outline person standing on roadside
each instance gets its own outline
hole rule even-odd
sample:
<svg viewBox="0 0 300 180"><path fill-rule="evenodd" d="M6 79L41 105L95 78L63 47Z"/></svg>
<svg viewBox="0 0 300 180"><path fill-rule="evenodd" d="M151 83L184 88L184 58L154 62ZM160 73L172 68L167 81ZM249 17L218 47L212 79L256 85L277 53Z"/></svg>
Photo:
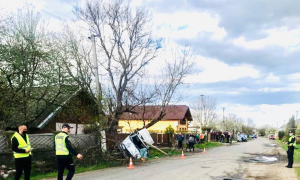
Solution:
<svg viewBox="0 0 300 180"><path fill-rule="evenodd" d="M222 133L220 138L220 142L223 143L225 136L223 132Z"/></svg>
<svg viewBox="0 0 300 180"><path fill-rule="evenodd" d="M230 147L232 145L233 137L233 133L231 132L229 132L229 139Z"/></svg>
<svg viewBox="0 0 300 180"><path fill-rule="evenodd" d="M192 133L190 133L189 140L189 149L190 153L193 148L193 153L194 151L195 137Z"/></svg>
<svg viewBox="0 0 300 180"><path fill-rule="evenodd" d="M284 143L288 145L287 157L288 159L288 165L285 167L289 168L292 168L293 166L294 150L296 146L296 140L295 136L294 136L292 131L289 131L289 138L288 142Z"/></svg>
<svg viewBox="0 0 300 180"><path fill-rule="evenodd" d="M197 133L195 137L195 141L198 145L200 137L198 133Z"/></svg>
<svg viewBox="0 0 300 180"><path fill-rule="evenodd" d="M62 132L58 133L55 137L55 148L57 160L57 165L58 171L57 180L63 180L63 175L65 167L68 171L69 171L67 176L66 180L71 180L75 172L75 168L73 160L73 155L77 157L78 159L82 159L84 157L80 154L79 154L73 149L69 140L69 136L68 133L70 132L70 128L72 128L67 124L63 124L62 128Z"/></svg>
<svg viewBox="0 0 300 180"><path fill-rule="evenodd" d="M203 143L203 137L204 139L203 133L200 133L200 143Z"/></svg>
<svg viewBox="0 0 300 180"><path fill-rule="evenodd" d="M178 136L177 135L178 145L178 149L182 149L183 147L183 143L182 145L183 141L183 136L181 132L180 132Z"/></svg>
<svg viewBox="0 0 300 180"><path fill-rule="evenodd" d="M22 173L24 169L24 179L26 180L30 180L31 166L31 161L32 163L31 156L31 150L32 150L27 132L27 127L24 125L20 125L18 128L18 132L15 132L11 139L12 145L12 149L14 157L15 162L16 172L14 180L19 180L22 174Z"/></svg>

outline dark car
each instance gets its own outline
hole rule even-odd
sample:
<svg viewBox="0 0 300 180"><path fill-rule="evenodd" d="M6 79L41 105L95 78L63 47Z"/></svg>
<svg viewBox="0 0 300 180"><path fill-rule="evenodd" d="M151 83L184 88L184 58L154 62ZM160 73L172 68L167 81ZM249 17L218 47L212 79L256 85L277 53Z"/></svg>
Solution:
<svg viewBox="0 0 300 180"><path fill-rule="evenodd" d="M255 134L248 136L252 138L257 138L257 135Z"/></svg>
<svg viewBox="0 0 300 180"><path fill-rule="evenodd" d="M275 140L275 135L269 135L269 141L270 139Z"/></svg>

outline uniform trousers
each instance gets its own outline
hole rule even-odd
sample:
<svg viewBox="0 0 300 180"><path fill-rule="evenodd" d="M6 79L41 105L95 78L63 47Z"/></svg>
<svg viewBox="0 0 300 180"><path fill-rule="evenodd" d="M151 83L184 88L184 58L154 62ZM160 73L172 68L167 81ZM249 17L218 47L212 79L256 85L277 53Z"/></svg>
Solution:
<svg viewBox="0 0 300 180"><path fill-rule="evenodd" d="M65 169L69 170L68 171L67 177L66 180L71 180L74 175L75 171L75 168L74 163L72 157L73 156L63 155L57 155L57 163L58 173L57 180L63 180L63 174Z"/></svg>
<svg viewBox="0 0 300 180"><path fill-rule="evenodd" d="M26 180L30 180L31 166L31 154L29 157L21 158L15 158L15 162L16 172L14 180L19 180L24 170L24 179Z"/></svg>
<svg viewBox="0 0 300 180"><path fill-rule="evenodd" d="M288 155L288 167L292 167L293 166L293 162L294 150L294 146L288 146L287 157Z"/></svg>

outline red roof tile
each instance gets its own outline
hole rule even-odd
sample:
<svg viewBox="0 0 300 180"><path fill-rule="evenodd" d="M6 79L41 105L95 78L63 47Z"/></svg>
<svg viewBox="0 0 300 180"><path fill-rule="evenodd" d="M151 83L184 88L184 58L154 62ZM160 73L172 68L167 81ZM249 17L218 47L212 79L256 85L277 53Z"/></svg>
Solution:
<svg viewBox="0 0 300 180"><path fill-rule="evenodd" d="M161 110L161 107L159 106L136 106L132 111L136 113L131 113L127 112L123 113L119 118L119 119L126 120L139 120L143 119L148 120L154 119L158 117ZM161 120L181 120L185 118L189 119L187 120L192 120L192 117L188 106L184 105L168 105L170 106L166 106L165 113L166 114L164 118Z"/></svg>

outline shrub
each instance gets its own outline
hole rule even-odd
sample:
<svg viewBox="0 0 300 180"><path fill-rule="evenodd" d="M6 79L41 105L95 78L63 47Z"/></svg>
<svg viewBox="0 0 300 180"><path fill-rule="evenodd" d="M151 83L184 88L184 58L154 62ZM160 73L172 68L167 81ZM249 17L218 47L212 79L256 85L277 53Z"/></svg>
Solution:
<svg viewBox="0 0 300 180"><path fill-rule="evenodd" d="M285 132L284 131L280 131L278 132L279 140L283 140L282 139L284 136Z"/></svg>

